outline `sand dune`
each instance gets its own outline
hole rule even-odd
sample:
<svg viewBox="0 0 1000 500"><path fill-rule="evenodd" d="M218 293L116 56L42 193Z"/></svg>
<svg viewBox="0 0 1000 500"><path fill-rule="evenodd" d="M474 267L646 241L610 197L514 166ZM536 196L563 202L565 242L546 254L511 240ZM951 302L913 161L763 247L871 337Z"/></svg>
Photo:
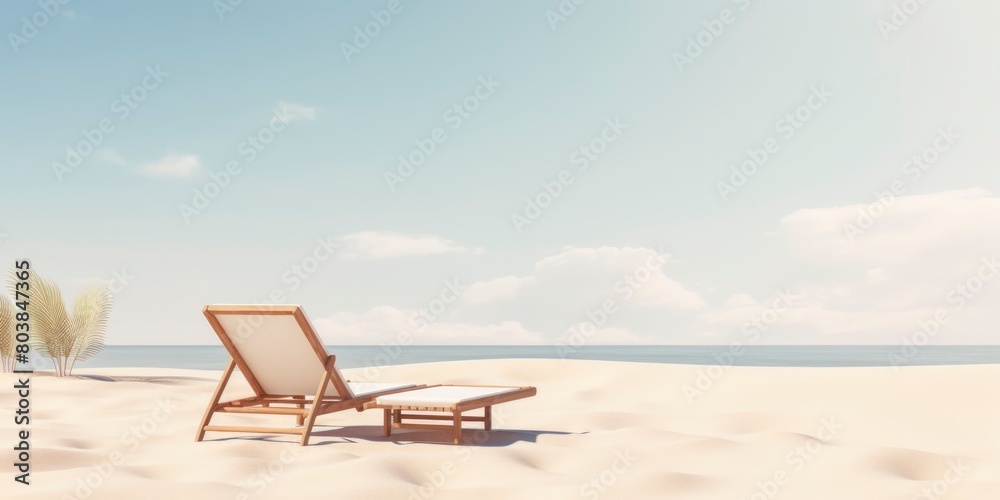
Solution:
<svg viewBox="0 0 1000 500"><path fill-rule="evenodd" d="M874 368L730 368L691 403L681 388L694 382L705 367L592 361L496 360L395 366L382 370L377 381L536 385L538 396L496 407L494 432L465 431L469 446L440 445L445 433L400 431L389 439L380 437L380 412L344 412L319 417L310 447L300 448L295 437L208 433L206 442L194 443L195 428L221 372L132 368L83 370L67 380L36 373L33 383L32 486L14 484L10 465L0 470L0 495L4 498L83 498L106 499L246 498L424 499L563 498L832 499L996 498L1000 491L1000 366ZM16 403L10 390L0 391L0 415L12 415ZM11 443L15 437L11 417L0 418L0 442ZM260 417L221 415L219 422L260 423ZM291 417L277 417L263 424L287 424ZM345 370L347 377L362 378L362 370ZM9 388L14 378L4 373L0 381ZM232 389L232 395L249 392L245 386Z"/></svg>

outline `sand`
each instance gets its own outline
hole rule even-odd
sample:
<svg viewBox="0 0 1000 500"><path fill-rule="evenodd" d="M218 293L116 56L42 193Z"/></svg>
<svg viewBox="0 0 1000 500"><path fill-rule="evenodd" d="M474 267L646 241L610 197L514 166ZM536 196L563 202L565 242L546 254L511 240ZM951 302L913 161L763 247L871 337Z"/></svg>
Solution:
<svg viewBox="0 0 1000 500"><path fill-rule="evenodd" d="M488 499L524 498L695 499L833 499L998 498L1000 487L1000 365L887 368L713 368L679 365L555 360L491 360L394 366L384 369L374 381L535 385L538 396L496 407L494 432L466 431L467 447L444 444L446 432L398 431L389 439L381 437L381 413L348 411L319 417L310 447L298 447L296 437L208 433L206 442L194 443L194 432L221 372L141 368L87 369L65 380L37 373L32 381L32 485L25 487L14 482L12 465L0 469L0 498L157 499L161 498ZM5 450L3 464L11 464L14 439L12 375L2 374L0 397L0 440ZM222 415L218 421L290 426L293 416ZM699 380L704 392L692 401L682 388ZM362 370L344 370L348 378L363 378ZM244 384L227 394L249 393Z"/></svg>

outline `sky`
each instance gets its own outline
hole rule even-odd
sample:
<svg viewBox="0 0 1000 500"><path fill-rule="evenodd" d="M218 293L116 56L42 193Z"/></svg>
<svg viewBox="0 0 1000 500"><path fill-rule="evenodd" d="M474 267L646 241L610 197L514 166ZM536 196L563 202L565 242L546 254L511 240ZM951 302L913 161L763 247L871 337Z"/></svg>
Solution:
<svg viewBox="0 0 1000 500"><path fill-rule="evenodd" d="M0 135L0 263L30 258L36 271L58 283L69 301L90 281L110 281L116 297L108 335L109 344L216 344L200 309L211 303L301 303L328 344L549 344L567 346L614 344L996 344L1000 226L999 170L1000 48L993 32L1000 5L982 0L957 3L850 0L815 5L784 1L632 2L514 1L496 2L236 2L200 0L164 3L15 1L0 3L0 79L4 86Z"/></svg>

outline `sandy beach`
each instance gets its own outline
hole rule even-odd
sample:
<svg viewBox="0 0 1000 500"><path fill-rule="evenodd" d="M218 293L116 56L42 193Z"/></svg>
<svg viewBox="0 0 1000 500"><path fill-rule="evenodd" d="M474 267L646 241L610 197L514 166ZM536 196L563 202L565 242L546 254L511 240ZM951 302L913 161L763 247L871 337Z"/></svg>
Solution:
<svg viewBox="0 0 1000 500"><path fill-rule="evenodd" d="M443 444L445 434L429 431L398 431L389 439L380 436L381 413L347 411L319 417L310 447L298 447L297 437L209 433L204 443L194 443L194 431L221 372L138 368L84 369L65 380L37 373L32 382L32 486L22 487L11 480L11 467L4 467L0 492L4 498L133 498L141 490L144 498L197 498L478 499L529 498L836 499L993 498L1000 489L1000 400L996 399L1000 365L888 368L728 368L692 402L682 389L707 369L697 366L589 361L495 360L434 363L388 367L378 374L377 381L535 385L538 396L496 407L494 432L465 431L466 446ZM0 393L0 413L12 415L16 403L11 390ZM0 430L6 444L15 438L10 418L3 418ZM251 421L244 415L222 415L231 423ZM344 370L346 377L361 378L364 370ZM291 417L275 416L274 424L286 424ZM240 384L226 395L250 391ZM15 378L3 373L3 384L9 387Z"/></svg>

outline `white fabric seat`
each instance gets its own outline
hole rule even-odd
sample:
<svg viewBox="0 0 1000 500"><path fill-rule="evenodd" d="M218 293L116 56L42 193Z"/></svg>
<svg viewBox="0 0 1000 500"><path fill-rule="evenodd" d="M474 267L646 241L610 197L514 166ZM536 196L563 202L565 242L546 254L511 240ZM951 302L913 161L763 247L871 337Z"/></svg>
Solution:
<svg viewBox="0 0 1000 500"><path fill-rule="evenodd" d="M464 402L485 397L490 397L518 390L518 388L504 388L461 386L436 386L377 397L374 402L378 405L402 406L449 407Z"/></svg>

